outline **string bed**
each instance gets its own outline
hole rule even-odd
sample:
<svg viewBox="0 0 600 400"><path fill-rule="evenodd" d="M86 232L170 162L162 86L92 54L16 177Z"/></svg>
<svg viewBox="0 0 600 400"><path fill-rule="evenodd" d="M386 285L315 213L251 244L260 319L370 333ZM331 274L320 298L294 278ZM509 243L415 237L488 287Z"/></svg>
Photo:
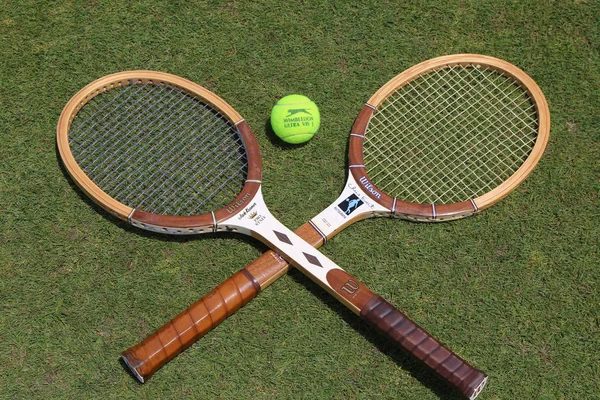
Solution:
<svg viewBox="0 0 600 400"><path fill-rule="evenodd" d="M245 149L236 127L207 104L179 89L171 86L139 83L112 88L96 96L83 106L72 121L69 133L69 145L75 160L92 181L108 195L127 206L148 212L166 215L181 216L202 214L221 208L233 200L242 189L247 173L247 162Z"/></svg>
<svg viewBox="0 0 600 400"><path fill-rule="evenodd" d="M387 193L406 201L428 204L448 204L472 199L490 191L510 177L526 160L536 141L538 129L537 111L526 91L516 82L493 69L475 66L454 66L433 71L421 76L399 88L377 108L369 124L365 138L364 151L365 167L374 184Z"/></svg>

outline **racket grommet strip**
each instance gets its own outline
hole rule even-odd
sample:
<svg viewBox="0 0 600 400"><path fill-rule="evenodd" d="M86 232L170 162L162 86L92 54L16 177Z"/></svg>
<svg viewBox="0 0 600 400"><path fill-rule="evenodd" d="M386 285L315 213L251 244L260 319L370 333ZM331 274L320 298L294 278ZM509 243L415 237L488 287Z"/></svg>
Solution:
<svg viewBox="0 0 600 400"><path fill-rule="evenodd" d="M130 224L134 225L134 219L133 221L132 217L135 211L135 209L134 210L133 208L127 217L127 222Z"/></svg>
<svg viewBox="0 0 600 400"><path fill-rule="evenodd" d="M211 211L212 221L213 219L213 224L212 228L213 232L217 232L218 226L218 224L215 216L214 211Z"/></svg>

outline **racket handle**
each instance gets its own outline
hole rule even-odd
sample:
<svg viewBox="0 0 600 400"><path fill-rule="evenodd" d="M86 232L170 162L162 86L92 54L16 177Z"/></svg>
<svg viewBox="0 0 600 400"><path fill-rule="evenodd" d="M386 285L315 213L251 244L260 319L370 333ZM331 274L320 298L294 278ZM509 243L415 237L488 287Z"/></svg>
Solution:
<svg viewBox="0 0 600 400"><path fill-rule="evenodd" d="M255 297L260 292L260 286L254 277L243 268L233 275L187 309L178 315L153 334L138 344L128 349L122 353L122 359L139 381L143 383L165 364Z"/></svg>
<svg viewBox="0 0 600 400"><path fill-rule="evenodd" d="M466 397L474 400L479 394L487 382L487 375L469 364L435 339L427 332L412 321L404 314L378 295L373 295L361 310L361 317L380 332L386 335L427 366L435 371L444 379Z"/></svg>
<svg viewBox="0 0 600 400"><path fill-rule="evenodd" d="M138 344L130 348L122 353L122 359L134 375L140 382L144 383L165 364L222 322L255 297L261 290L268 286L289 270L289 264L273 251L269 250L245 268L239 271L223 282L216 288L182 312L161 328ZM324 238L307 222L295 232L316 248L322 246Z"/></svg>

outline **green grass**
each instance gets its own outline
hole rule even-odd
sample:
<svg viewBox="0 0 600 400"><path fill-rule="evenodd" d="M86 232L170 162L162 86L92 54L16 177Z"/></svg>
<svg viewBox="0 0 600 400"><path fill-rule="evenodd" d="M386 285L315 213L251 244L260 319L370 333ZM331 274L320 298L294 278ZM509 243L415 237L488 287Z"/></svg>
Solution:
<svg viewBox="0 0 600 400"><path fill-rule="evenodd" d="M63 106L77 90L98 77L125 69L153 69L177 74L204 85L234 106L254 128L264 154L264 196L272 212L289 227L298 227L336 199L345 178L347 135L361 106L383 83L408 67L434 56L463 52L489 54L517 64L536 80L549 100L552 122L549 146L537 169L512 195L479 216L450 223L428 225L380 218L353 225L322 250L491 377L482 399L596 399L600 390L600 245L599 23L600 7L597 1L498 1L360 2L328 1L212 2L148 0L144 2L92 1L0 1L0 307L0 397L36 399L166 398L451 399L458 398L445 386L296 271L279 280L246 307L162 369L147 385L138 385L119 362L120 352L141 340L209 290L266 250L253 239L232 235L173 238L143 233L105 214L76 189L59 164L55 143L56 122ZM308 94L321 108L322 128L312 141L301 147L282 146L266 128L270 109L280 97L292 93Z"/></svg>

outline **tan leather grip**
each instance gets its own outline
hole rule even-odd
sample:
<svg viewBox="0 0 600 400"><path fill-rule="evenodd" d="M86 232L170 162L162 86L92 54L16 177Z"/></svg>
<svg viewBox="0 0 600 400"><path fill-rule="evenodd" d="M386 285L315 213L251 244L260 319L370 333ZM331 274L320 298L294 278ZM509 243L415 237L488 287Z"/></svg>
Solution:
<svg viewBox="0 0 600 400"><path fill-rule="evenodd" d="M406 315L399 311L378 295L374 295L361 310L361 317L382 333L388 336L405 350L432 369L465 396L470 399L475 399L483 388L487 380L487 375L471 366L458 356L435 339L427 332L409 319Z"/></svg>
<svg viewBox="0 0 600 400"><path fill-rule="evenodd" d="M230 277L216 288L174 318L155 333L149 336L140 343L123 352L121 357L139 381L143 383L151 377L158 369L212 329L256 296L260 290L260 285L252 275L243 269Z"/></svg>
<svg viewBox="0 0 600 400"><path fill-rule="evenodd" d="M287 262L273 251L269 250L246 267L233 275L157 331L138 344L123 352L122 359L140 382L144 383L161 367L227 318L252 299L263 289L289 270L289 266ZM306 223L295 232L316 248L320 247L323 243L323 239L310 223Z"/></svg>

